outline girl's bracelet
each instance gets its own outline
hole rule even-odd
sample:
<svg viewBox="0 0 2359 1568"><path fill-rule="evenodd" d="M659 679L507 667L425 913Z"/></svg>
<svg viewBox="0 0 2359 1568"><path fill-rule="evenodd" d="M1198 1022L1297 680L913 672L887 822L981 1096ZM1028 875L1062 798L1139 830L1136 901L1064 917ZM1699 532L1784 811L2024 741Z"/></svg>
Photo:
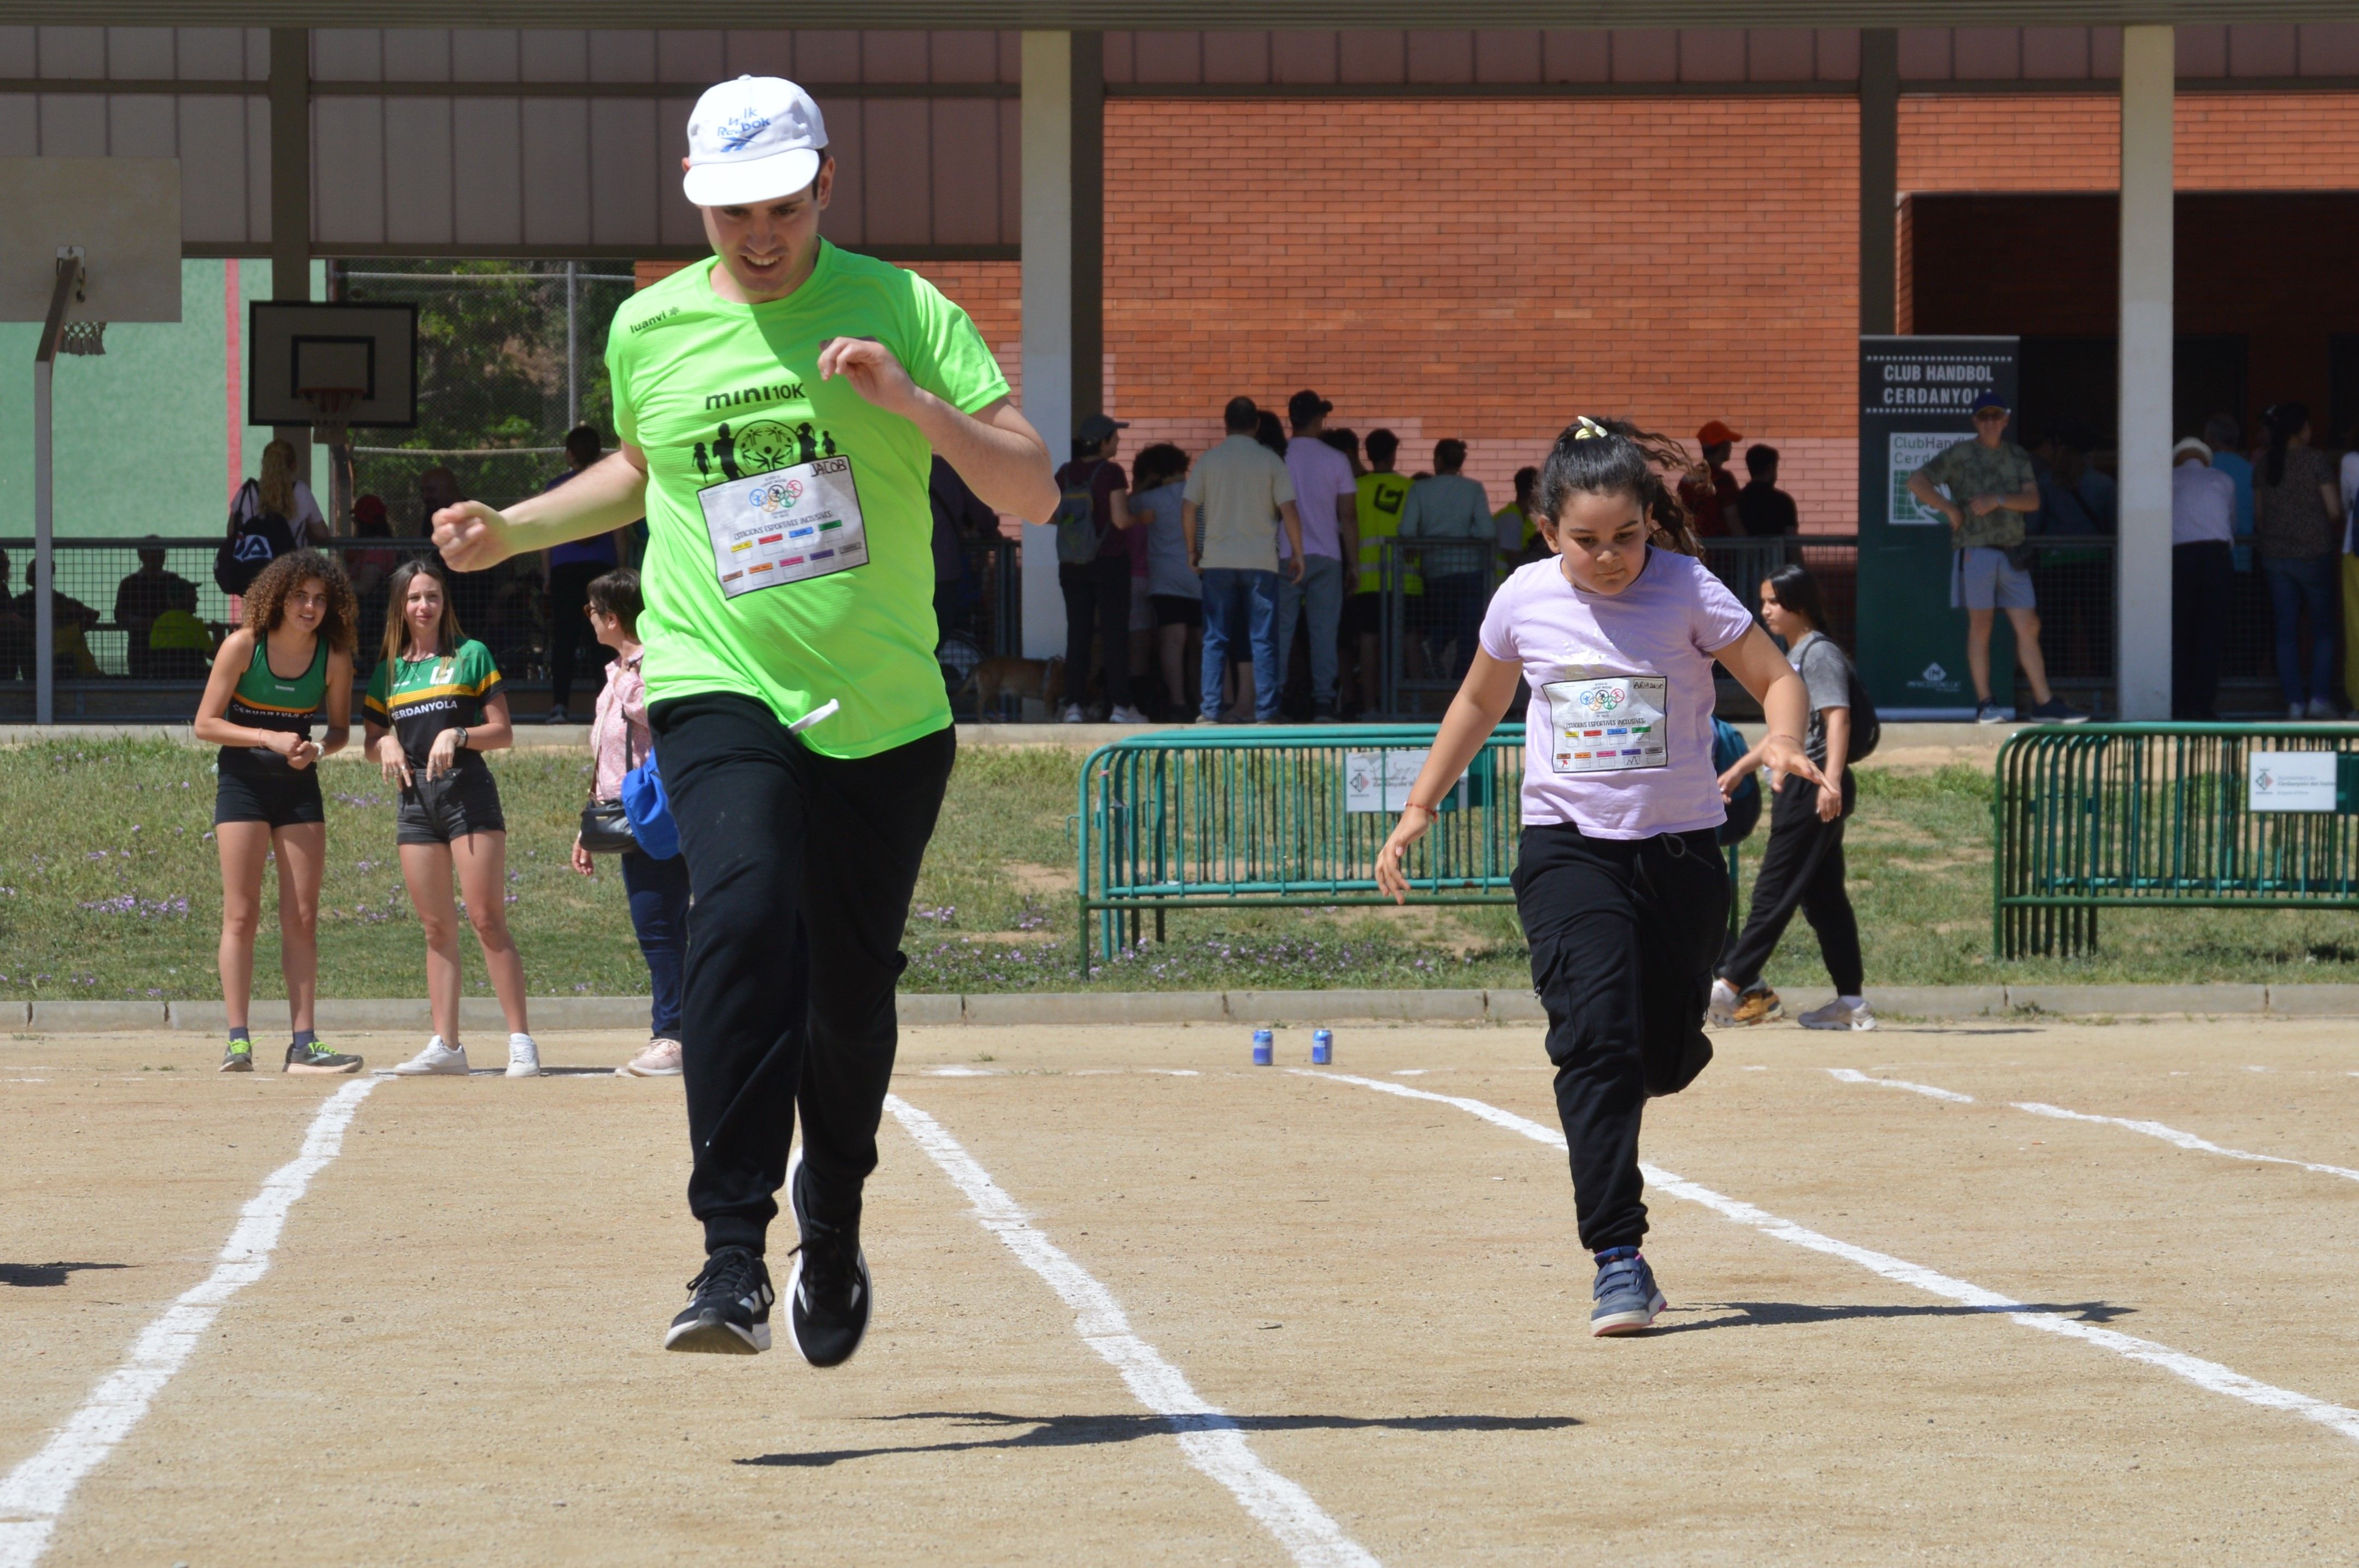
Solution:
<svg viewBox="0 0 2359 1568"><path fill-rule="evenodd" d="M1437 820L1439 816L1438 807L1428 806L1414 800L1410 800L1405 803L1404 809L1416 809L1425 813L1429 817Z"/></svg>

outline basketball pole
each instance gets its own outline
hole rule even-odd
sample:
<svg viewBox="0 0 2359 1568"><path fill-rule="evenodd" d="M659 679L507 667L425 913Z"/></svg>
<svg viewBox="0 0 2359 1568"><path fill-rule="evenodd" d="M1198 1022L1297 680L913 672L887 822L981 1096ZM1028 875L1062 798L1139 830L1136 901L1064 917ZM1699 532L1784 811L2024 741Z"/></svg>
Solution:
<svg viewBox="0 0 2359 1568"><path fill-rule="evenodd" d="M37 350L34 371L35 546L31 585L35 600L36 722L45 727L54 723L54 670L52 384L55 360L69 303L80 287L84 262L79 246L60 250L52 295Z"/></svg>

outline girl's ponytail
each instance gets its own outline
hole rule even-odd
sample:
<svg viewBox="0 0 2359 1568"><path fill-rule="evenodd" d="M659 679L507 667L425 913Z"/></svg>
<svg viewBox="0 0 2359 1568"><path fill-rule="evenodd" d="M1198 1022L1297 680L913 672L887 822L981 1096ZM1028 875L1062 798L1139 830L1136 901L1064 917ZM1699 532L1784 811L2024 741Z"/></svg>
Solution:
<svg viewBox="0 0 2359 1568"><path fill-rule="evenodd" d="M1540 471L1537 495L1539 513L1554 523L1571 493L1633 495L1638 502L1656 531L1650 543L1690 557L1701 555L1687 510L1663 477L1663 471L1682 472L1690 467L1685 450L1674 440L1620 419L1597 420L1585 416L1579 417L1559 436Z"/></svg>

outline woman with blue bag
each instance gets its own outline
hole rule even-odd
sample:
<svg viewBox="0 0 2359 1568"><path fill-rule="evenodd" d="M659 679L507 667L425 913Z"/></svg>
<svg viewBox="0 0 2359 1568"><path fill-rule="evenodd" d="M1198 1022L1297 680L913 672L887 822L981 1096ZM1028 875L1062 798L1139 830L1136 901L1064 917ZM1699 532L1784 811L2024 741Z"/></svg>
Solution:
<svg viewBox="0 0 2359 1568"><path fill-rule="evenodd" d="M642 600L636 571L625 568L603 575L588 584L586 612L597 643L614 651L590 730L593 765L592 791L571 854L572 868L584 876L593 875L595 853L617 854L636 938L650 973L652 995L650 1039L645 1048L616 1071L618 1076L680 1076L681 981L686 952L690 890L687 868L667 818L642 830L643 811L633 814L625 804L626 777L653 773L652 736L647 724L641 645L636 634Z"/></svg>

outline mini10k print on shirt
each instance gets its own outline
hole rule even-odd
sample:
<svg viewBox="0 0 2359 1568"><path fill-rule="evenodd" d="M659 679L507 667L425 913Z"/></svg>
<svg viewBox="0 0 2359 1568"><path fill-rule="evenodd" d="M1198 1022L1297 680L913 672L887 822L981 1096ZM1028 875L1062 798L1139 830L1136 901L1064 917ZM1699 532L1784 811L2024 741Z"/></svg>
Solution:
<svg viewBox="0 0 2359 1568"><path fill-rule="evenodd" d="M1492 658L1520 665L1531 691L1521 807L1526 825L1572 823L1589 837L1629 839L1718 827L1725 818L1712 761L1713 653L1740 642L1754 623L1747 611L1700 561L1652 547L1637 578L1616 596L1588 593L1572 586L1556 557L1524 566L1496 590L1483 624L1480 644Z"/></svg>

